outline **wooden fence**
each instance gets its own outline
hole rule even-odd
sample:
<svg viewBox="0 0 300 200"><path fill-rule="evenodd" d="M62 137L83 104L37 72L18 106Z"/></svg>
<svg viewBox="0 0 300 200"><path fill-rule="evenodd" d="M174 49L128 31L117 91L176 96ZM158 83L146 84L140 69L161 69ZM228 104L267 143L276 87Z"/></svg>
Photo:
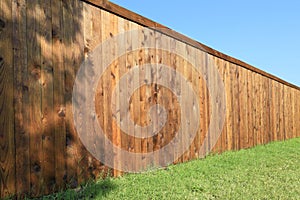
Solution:
<svg viewBox="0 0 300 200"><path fill-rule="evenodd" d="M75 78L81 64L98 44L122 32L135 29L140 30L145 27L153 32L153 37L145 37L141 31L137 38L129 37L124 40L128 53L115 60L107 69L100 80L96 93L96 109L99 123L108 137L115 144L128 151L145 153L157 150L166 145L174 136L179 129L181 116L179 103L172 91L157 84L146 85L137 90L131 98L129 108L132 120L142 126L148 125L150 119L147 115L150 106L158 103L164 106L168 114L166 126L156 136L146 139L138 139L125 134L119 129L110 109L112 98L111 93L118 80L135 66L150 63L166 64L182 74L193 88L199 99L200 113L197 117L200 126L190 148L173 163L183 162L201 157L200 150L210 123L212 103L217 103L219 99L212 99L207 88L207 80L191 67L191 62L203 65L207 70L216 65L224 84L226 101L225 123L222 133L213 149L214 152L247 148L277 140L284 140L300 136L300 88L233 58L216 51L158 24L111 3L98 0L0 0L0 197L15 195L22 197L26 195L35 196L51 193L67 186L74 187L87 180L108 172L109 168L98 161L88 152L80 140L74 124L72 109L72 95ZM193 55L194 60L188 62L181 57L161 50L150 50L128 51L134 42L152 42L156 44L163 42L157 34L169 39L169 47L185 49L186 54ZM183 83L173 84L185 95ZM144 79L146 69L142 68L137 79ZM204 148L210 149L213 144L208 141ZM121 175L120 171L112 170L115 175ZM82 91L91 90L83 86ZM106 54L118 54L115 52L106 52ZM103 60L108 55L103 54ZM131 87L129 82L126 88ZM117 98L114 103L120 102Z"/></svg>

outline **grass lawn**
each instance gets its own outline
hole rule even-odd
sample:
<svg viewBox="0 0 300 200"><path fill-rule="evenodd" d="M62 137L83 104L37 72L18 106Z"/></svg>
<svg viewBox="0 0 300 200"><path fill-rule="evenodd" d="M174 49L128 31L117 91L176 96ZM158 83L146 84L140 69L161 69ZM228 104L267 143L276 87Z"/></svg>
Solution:
<svg viewBox="0 0 300 200"><path fill-rule="evenodd" d="M229 152L219 155L209 156L205 159L192 161L187 163L169 167L168 169L140 174L132 174L119 178L109 178L105 180L100 180L96 183L89 184L85 186L79 191L70 190L50 196L44 197L41 199L137 199L236 199L300 199L300 138L282 142L277 142L270 144L236 152Z"/></svg>

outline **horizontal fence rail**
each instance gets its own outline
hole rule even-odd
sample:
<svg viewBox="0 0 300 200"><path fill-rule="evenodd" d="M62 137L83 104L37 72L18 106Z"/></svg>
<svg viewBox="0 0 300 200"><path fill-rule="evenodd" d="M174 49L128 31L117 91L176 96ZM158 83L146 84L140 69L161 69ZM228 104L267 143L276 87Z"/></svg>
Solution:
<svg viewBox="0 0 300 200"><path fill-rule="evenodd" d="M275 141L300 137L300 88L243 62L223 54L158 24L107 1L93 0L0 0L0 7L0 194L0 198L17 195L20 199L26 196L36 197L55 192L67 187L75 188L85 181L109 174L118 176L126 172L138 172L158 167L162 167L204 157L210 152L219 153L230 150L238 150Z"/></svg>

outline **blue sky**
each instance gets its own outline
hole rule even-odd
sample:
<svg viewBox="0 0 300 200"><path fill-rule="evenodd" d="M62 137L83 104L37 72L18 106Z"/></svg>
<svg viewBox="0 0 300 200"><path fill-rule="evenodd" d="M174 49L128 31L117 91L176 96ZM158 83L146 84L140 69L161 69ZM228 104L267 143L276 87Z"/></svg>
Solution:
<svg viewBox="0 0 300 200"><path fill-rule="evenodd" d="M232 0L225 1L207 0L187 0L183 1L175 0L171 1L167 0L135 1L129 0L111 0L115 3L137 13L153 20L211 47L279 77L293 84L300 86L300 1L292 0L281 1L261 0L244 1Z"/></svg>

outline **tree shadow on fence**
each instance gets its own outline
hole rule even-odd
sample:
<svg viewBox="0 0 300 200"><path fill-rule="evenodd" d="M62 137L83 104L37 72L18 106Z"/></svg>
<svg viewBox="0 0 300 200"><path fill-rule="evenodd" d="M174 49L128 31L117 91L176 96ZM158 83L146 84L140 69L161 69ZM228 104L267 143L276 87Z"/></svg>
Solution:
<svg viewBox="0 0 300 200"><path fill-rule="evenodd" d="M84 26L83 21L84 3L80 0L0 0L0 7L0 134L0 198L16 194L20 197L29 196L39 196L61 190L69 185L74 189L81 183L98 176L98 172L103 171L104 166L90 155L81 143L74 127L72 109L72 91L77 71L84 59L84 52L86 43L84 39ZM102 188L100 183L96 188Z"/></svg>

